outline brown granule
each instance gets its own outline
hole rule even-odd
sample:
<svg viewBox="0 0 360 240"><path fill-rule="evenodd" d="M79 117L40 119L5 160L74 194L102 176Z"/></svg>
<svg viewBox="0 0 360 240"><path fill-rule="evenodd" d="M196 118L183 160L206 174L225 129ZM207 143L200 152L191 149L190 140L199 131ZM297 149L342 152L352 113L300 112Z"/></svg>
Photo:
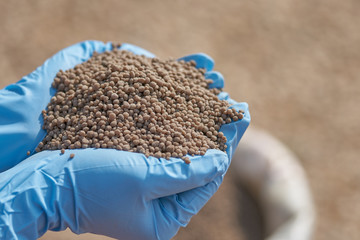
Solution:
<svg viewBox="0 0 360 240"><path fill-rule="evenodd" d="M229 103L218 99L217 95L221 90L207 88L212 81L204 78L205 69L197 69L195 61L185 62L172 59L164 60L135 55L127 51L115 49L101 54L95 52L89 60L66 71L61 70L57 73L52 86L57 89L57 93L51 100L43 114L44 120L43 128L47 130L47 134L41 143L37 147L36 151L48 150L90 148L107 148L142 153L148 156L167 159L171 157L182 158L186 163L190 163L190 159L185 155L204 155L207 149L217 149L225 151L227 138L218 130L223 124L242 119L242 113L229 108Z"/></svg>

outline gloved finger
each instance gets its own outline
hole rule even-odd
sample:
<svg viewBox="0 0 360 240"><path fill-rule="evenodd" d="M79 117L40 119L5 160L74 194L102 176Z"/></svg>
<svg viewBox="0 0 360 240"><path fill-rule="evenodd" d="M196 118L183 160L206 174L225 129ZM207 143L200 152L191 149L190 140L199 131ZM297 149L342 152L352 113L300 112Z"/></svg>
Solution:
<svg viewBox="0 0 360 240"><path fill-rule="evenodd" d="M224 87L224 79L223 75L219 72L215 71L209 71L205 73L205 78L213 80L213 83L209 84L209 88L211 89L214 88L218 88L220 89Z"/></svg>
<svg viewBox="0 0 360 240"><path fill-rule="evenodd" d="M225 135L227 139L226 143L227 147L226 151L229 157L231 160L234 153L239 142L248 126L249 126L251 118L248 107L248 104L244 102L240 103L238 103L233 100L229 98L226 100L231 104L230 108L235 108L238 112L240 109L243 113L243 118L237 121L222 125L220 129L221 132Z"/></svg>
<svg viewBox="0 0 360 240"><path fill-rule="evenodd" d="M154 54L144 49L139 47L132 44L126 43L122 43L119 49L124 50L130 51L131 52L137 55L143 55L150 58L154 58L155 56Z"/></svg>
<svg viewBox="0 0 360 240"><path fill-rule="evenodd" d="M228 93L226 92L221 92L218 96L219 99L222 100L227 100L225 101L231 100ZM229 104L234 104L235 102L231 103Z"/></svg>
<svg viewBox="0 0 360 240"><path fill-rule="evenodd" d="M194 54L188 55L178 59L179 60L183 60L187 62L192 60L196 62L196 68L203 68L207 71L211 71L212 70L214 66L214 62L212 58L209 56L203 53L196 53L198 54Z"/></svg>
<svg viewBox="0 0 360 240"><path fill-rule="evenodd" d="M169 160L161 159L156 159L157 162L153 162L148 166L147 173L148 171L146 182L143 183L144 188L143 190L146 194L146 200L151 200L178 193L202 186L212 181L217 177L225 173L229 164L228 156L224 152L217 150L209 149L204 156L198 156L190 157L191 163L189 164L184 163L183 160L174 158ZM148 158L151 162L152 157Z"/></svg>
<svg viewBox="0 0 360 240"><path fill-rule="evenodd" d="M176 231L169 231L169 229L179 229L179 227L185 227L193 216L198 213L201 209L215 193L218 189L222 181L223 176L218 176L217 178L203 186L181 193L161 198L154 204L155 210L155 214L161 215L162 219L164 219L163 223L158 225L158 231L160 234L169 237L166 239L169 239L175 235Z"/></svg>
<svg viewBox="0 0 360 240"><path fill-rule="evenodd" d="M248 104L244 102L239 103L230 98L228 93L224 92L222 92L218 95L218 99L227 101L231 106L228 108L232 109L233 108L240 112L240 109L243 113L243 117L242 119L235 122L230 122L232 123L222 125L220 129L221 132L223 132L227 139L227 153L231 159L238 144L245 131L249 125L251 120Z"/></svg>

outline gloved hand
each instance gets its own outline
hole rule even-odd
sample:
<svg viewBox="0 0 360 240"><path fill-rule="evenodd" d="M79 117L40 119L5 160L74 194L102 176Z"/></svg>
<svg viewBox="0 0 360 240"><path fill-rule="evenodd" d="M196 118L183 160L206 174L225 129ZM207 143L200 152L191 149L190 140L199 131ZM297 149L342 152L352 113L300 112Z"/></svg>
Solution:
<svg viewBox="0 0 360 240"><path fill-rule="evenodd" d="M246 103L237 103L231 100L226 93L221 93L219 97L228 100L235 108L245 110L245 117L241 120L225 125L221 128L228 140L226 153L216 150L208 150L204 156L190 157L191 164L185 164L182 160L173 158L168 160L151 157L147 158L142 154L108 149L90 149L67 150L63 155L58 151L45 151L34 154L27 158L26 153L33 150L47 133L41 128L43 122L41 114L56 91L50 87L55 75L60 69L66 70L89 59L94 51L101 52L111 49L111 45L96 41L86 41L66 48L49 59L40 67L17 83L0 90L0 172L0 239L36 239L48 230L59 231L68 227L77 234L89 232L122 239L169 239L175 235L181 226L185 226L193 215L197 213L218 189L229 166L231 158L239 141L250 121L250 117ZM186 61L195 60L198 67L207 68L207 77L214 80L213 87L222 87L223 81L221 74L211 71L214 62L204 54L197 54L182 58ZM151 57L151 53L130 44L123 44L121 48ZM69 158L70 153L75 153L75 158Z"/></svg>

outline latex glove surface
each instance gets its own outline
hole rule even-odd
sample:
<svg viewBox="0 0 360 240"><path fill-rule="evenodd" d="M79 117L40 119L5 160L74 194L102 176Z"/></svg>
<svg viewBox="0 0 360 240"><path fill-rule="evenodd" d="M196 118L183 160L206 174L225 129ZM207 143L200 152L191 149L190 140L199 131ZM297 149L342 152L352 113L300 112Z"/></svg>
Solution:
<svg viewBox="0 0 360 240"><path fill-rule="evenodd" d="M34 149L46 134L42 127L43 121L41 113L55 93L55 89L51 88L51 84L59 69L66 70L89 59L94 51L101 52L111 49L111 44L94 41L86 41L66 48L49 59L40 67L17 83L0 90L0 164L0 219L0 239L36 239L49 230L59 231L68 228L77 234L89 232L121 239L169 239L175 235L180 227L185 226L193 215L197 213L218 189L229 166L231 158L238 143L251 120L246 103L237 103L228 98L227 94L221 93L219 97L228 100L235 108L245 110L245 117L241 120L225 125L221 128L228 140L227 153L216 150L208 150L205 156L190 157L191 164L187 165L182 160L173 158L168 160L151 157L147 158L142 154L108 149L90 149L68 150L62 156L59 151L45 151L34 154L27 158L26 152ZM207 77L215 80L211 87L222 87L223 81L221 74L211 71L214 62L204 54L195 54L182 59L187 60L195 60L198 67L207 68ZM151 53L130 44L123 44L121 48L153 58ZM70 160L69 153L75 153L75 157Z"/></svg>

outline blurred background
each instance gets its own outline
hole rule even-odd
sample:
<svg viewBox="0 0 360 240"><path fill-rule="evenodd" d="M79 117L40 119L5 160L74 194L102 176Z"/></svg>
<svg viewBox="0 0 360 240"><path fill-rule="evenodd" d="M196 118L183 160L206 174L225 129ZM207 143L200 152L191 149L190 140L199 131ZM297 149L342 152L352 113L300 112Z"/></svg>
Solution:
<svg viewBox="0 0 360 240"><path fill-rule="evenodd" d="M235 100L248 102L252 116L251 125L265 129L286 144L299 158L307 174L317 210L317 220L314 239L360 239L360 164L358 160L360 148L360 111L356 110L360 101L360 82L359 78L360 54L360 1L355 0L299 1L233 0L167 1L79 0L60 0L56 1L38 0L24 1L18 0L10 1L0 0L0 56L1 88L18 80L32 71L59 50L77 42L91 39L132 43L151 51L161 58L170 57L180 57L187 54L201 52L207 53L215 59L215 70L220 71L226 79L225 89ZM194 217L187 228L181 230L175 239L262 239L262 219L254 200L233 182L234 171L230 170L221 188L198 215ZM68 231L64 233L48 233L41 239L108 239L88 234L77 236Z"/></svg>

